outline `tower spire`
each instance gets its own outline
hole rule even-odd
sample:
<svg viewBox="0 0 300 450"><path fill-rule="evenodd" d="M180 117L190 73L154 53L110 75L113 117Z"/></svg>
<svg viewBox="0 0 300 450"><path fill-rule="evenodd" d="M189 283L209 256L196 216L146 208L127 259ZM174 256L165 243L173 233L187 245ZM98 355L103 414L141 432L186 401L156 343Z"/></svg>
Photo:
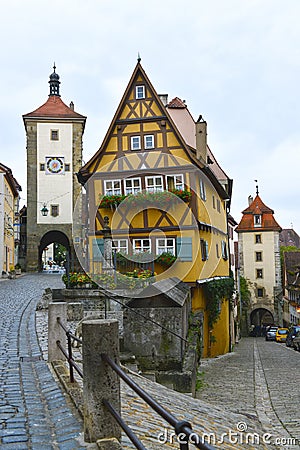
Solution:
<svg viewBox="0 0 300 450"><path fill-rule="evenodd" d="M256 195L258 195L259 194L258 185L259 184L256 184ZM258 183L258 180L254 180L256 183Z"/></svg>
<svg viewBox="0 0 300 450"><path fill-rule="evenodd" d="M59 96L60 98L59 89L59 85L60 83L59 78L60 78L58 74L56 72L56 66L54 61L53 70L54 70L52 74L51 74L49 78L50 92L49 96Z"/></svg>

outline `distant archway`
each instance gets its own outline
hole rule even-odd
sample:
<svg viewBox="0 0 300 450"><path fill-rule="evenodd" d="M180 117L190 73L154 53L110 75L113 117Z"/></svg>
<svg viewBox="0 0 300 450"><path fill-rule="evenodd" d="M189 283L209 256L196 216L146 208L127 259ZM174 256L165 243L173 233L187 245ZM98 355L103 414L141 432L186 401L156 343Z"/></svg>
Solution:
<svg viewBox="0 0 300 450"><path fill-rule="evenodd" d="M47 232L41 239L39 247L39 271L42 271L43 265L42 257L43 255L43 250L48 246L53 243L62 244L60 245L64 246L67 252L67 266L66 268L68 272L69 266L68 268L71 256L70 244L69 239L66 234L60 231L58 231L54 230L54 231Z"/></svg>
<svg viewBox="0 0 300 450"><path fill-rule="evenodd" d="M268 325L270 325L274 324L274 317L273 313L269 310L265 308L257 308L252 311L250 315L250 322L252 326L253 330L252 329L253 335L260 336L266 335L265 334L265 330Z"/></svg>

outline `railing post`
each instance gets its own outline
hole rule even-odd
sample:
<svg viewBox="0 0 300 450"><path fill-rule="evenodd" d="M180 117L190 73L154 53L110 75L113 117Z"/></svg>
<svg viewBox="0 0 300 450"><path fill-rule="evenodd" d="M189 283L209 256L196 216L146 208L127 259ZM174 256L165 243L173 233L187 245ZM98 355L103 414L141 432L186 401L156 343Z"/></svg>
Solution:
<svg viewBox="0 0 300 450"><path fill-rule="evenodd" d="M112 438L121 439L121 429L117 423L103 403L104 399L110 402L119 414L121 413L120 392L120 380L118 376L108 364L101 359L102 353L108 354L115 362L119 363L119 345L118 320L85 320L82 324L82 335L83 345L82 349L83 357L83 373L84 429L84 438L86 442L97 442L97 440L108 440Z"/></svg>
<svg viewBox="0 0 300 450"><path fill-rule="evenodd" d="M65 325L67 321L67 302L53 302L49 303L48 316L48 362L51 363L56 360L63 360L64 358L60 350L57 345L57 341L60 341L64 347L66 343L66 333L59 324L57 320L58 316Z"/></svg>

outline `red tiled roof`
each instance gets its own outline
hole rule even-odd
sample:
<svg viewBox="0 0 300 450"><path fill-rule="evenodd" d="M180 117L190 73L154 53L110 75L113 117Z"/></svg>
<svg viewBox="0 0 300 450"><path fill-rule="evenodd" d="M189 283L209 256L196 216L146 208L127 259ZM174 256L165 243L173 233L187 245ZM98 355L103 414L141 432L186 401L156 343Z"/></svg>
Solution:
<svg viewBox="0 0 300 450"><path fill-rule="evenodd" d="M281 231L281 227L276 221L273 215L274 211L263 203L258 194L252 202L246 209L242 212L243 216L240 222L235 231L239 232L246 231L256 231L260 230L271 231ZM261 226L254 226L254 215L261 215Z"/></svg>
<svg viewBox="0 0 300 450"><path fill-rule="evenodd" d="M182 100L177 97L176 97L170 101L167 106L169 108L186 108L187 106Z"/></svg>
<svg viewBox="0 0 300 450"><path fill-rule="evenodd" d="M41 106L32 112L27 114L23 115L23 118L36 117L50 117L65 118L69 118L86 119L86 117L76 112L64 103L59 96L49 96L48 100Z"/></svg>

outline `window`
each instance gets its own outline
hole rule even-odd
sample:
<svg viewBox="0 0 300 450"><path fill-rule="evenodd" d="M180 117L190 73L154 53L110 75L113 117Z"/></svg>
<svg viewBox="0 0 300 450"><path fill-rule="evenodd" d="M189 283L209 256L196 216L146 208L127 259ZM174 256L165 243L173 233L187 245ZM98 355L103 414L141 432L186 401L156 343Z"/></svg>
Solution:
<svg viewBox="0 0 300 450"><path fill-rule="evenodd" d="M256 261L262 261L262 252L255 252L255 255Z"/></svg>
<svg viewBox="0 0 300 450"><path fill-rule="evenodd" d="M130 178L124 180L124 187L125 195L134 194L138 194L136 193L141 192L141 179L139 178Z"/></svg>
<svg viewBox="0 0 300 450"><path fill-rule="evenodd" d="M228 259L227 246L226 242L225 241L221 241L222 257L225 261L226 260Z"/></svg>
<svg viewBox="0 0 300 450"><path fill-rule="evenodd" d="M147 177L145 178L146 184L146 190L149 192L162 192L163 190L163 185L162 176L155 176L151 177Z"/></svg>
<svg viewBox="0 0 300 450"><path fill-rule="evenodd" d="M256 234L255 237L255 243L262 243L261 235L260 234Z"/></svg>
<svg viewBox="0 0 300 450"><path fill-rule="evenodd" d="M127 239L116 239L118 240L114 240L112 244L114 250L118 251L116 252L121 252L127 254L128 252L128 243Z"/></svg>
<svg viewBox="0 0 300 450"><path fill-rule="evenodd" d="M215 201L215 197L213 194L212 198L213 208L215 209L216 208Z"/></svg>
<svg viewBox="0 0 300 450"><path fill-rule="evenodd" d="M263 269L256 269L256 278L258 278L262 279L263 277Z"/></svg>
<svg viewBox="0 0 300 450"><path fill-rule="evenodd" d="M257 297L262 298L264 295L264 289L262 288L257 288Z"/></svg>
<svg viewBox="0 0 300 450"><path fill-rule="evenodd" d="M183 175L179 174L180 175L167 175L166 178L167 189L170 191L171 190L184 190L184 186Z"/></svg>
<svg viewBox="0 0 300 450"><path fill-rule="evenodd" d="M221 200L217 199L217 210L220 214L220 201Z"/></svg>
<svg viewBox="0 0 300 450"><path fill-rule="evenodd" d="M150 253L151 249L151 243L149 239L133 239L133 252L136 253L140 253L145 252Z"/></svg>
<svg viewBox="0 0 300 450"><path fill-rule="evenodd" d="M46 164L42 163L40 165L40 171L45 171L45 165Z"/></svg>
<svg viewBox="0 0 300 450"><path fill-rule="evenodd" d="M254 227L260 227L261 225L261 215L254 215Z"/></svg>
<svg viewBox="0 0 300 450"><path fill-rule="evenodd" d="M219 252L219 246L220 245L216 244L216 255L218 259L220 257Z"/></svg>
<svg viewBox="0 0 300 450"><path fill-rule="evenodd" d="M50 208L50 212L51 216L56 217L59 215L59 205L51 205Z"/></svg>
<svg viewBox="0 0 300 450"><path fill-rule="evenodd" d="M68 163L66 164L65 165L65 172L69 172L70 170L70 164Z"/></svg>
<svg viewBox="0 0 300 450"><path fill-rule="evenodd" d="M206 193L204 181L201 178L200 180L200 195L201 199L205 201L206 199Z"/></svg>
<svg viewBox="0 0 300 450"><path fill-rule="evenodd" d="M175 255L175 239L173 238L158 238L156 241L156 251L157 255L161 255L162 253L167 252L172 254Z"/></svg>
<svg viewBox="0 0 300 450"><path fill-rule="evenodd" d="M51 140L59 141L57 140L59 140L59 131L57 130L51 130L50 134L51 138Z"/></svg>
<svg viewBox="0 0 300 450"><path fill-rule="evenodd" d="M140 150L141 148L141 141L140 136L132 136L131 139L131 150Z"/></svg>
<svg viewBox="0 0 300 450"><path fill-rule="evenodd" d="M150 149L154 148L154 135L145 135L144 138L144 148L146 149Z"/></svg>
<svg viewBox="0 0 300 450"><path fill-rule="evenodd" d="M139 85L137 86L136 87L136 99L141 99L145 98L145 86L143 85Z"/></svg>
<svg viewBox="0 0 300 450"><path fill-rule="evenodd" d="M200 243L201 253L202 261L204 261L208 260L208 242L202 239L201 238Z"/></svg>
<svg viewBox="0 0 300 450"><path fill-rule="evenodd" d="M108 180L104 181L104 189L105 195L121 195L121 180Z"/></svg>

